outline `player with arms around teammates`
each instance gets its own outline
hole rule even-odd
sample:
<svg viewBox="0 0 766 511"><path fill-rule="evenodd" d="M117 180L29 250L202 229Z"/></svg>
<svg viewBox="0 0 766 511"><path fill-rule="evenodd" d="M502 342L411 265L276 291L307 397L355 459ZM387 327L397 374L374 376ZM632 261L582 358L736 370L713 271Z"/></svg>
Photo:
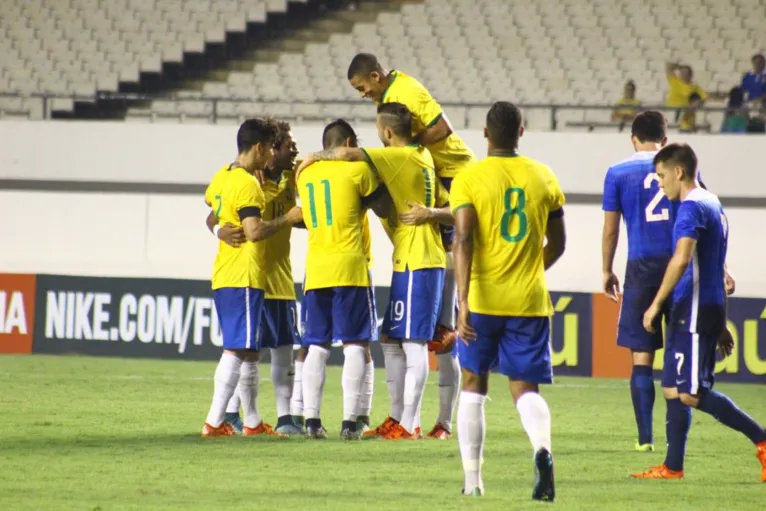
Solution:
<svg viewBox="0 0 766 511"><path fill-rule="evenodd" d="M481 474L486 425L484 411L490 369L498 361L498 371L509 378L509 386L524 428L532 445L536 477L532 499L552 502L555 497L553 461L551 453L551 415L547 403L539 393L539 384L552 384L552 365L550 349L550 321L553 311L544 273L561 257L565 249L565 231L563 215L564 197L555 175L547 166L517 153L518 142L523 132L522 116L518 108L508 102L496 102L488 112L485 131L488 142L488 157L456 176L451 190L450 203L456 224L455 267L458 290L459 358L463 374L463 383L458 408L457 429L464 474L463 495L480 496L485 492Z"/></svg>
<svg viewBox="0 0 766 511"><path fill-rule="evenodd" d="M295 208L282 217L269 221L262 220L261 216L266 204L263 192L254 175L257 170L261 170L272 157L276 130L273 124L261 119L249 119L240 126L237 135L238 154L236 162L226 166L214 176L206 192L206 203L213 208L220 224L242 228L246 240L238 248L221 241L214 265L212 283L215 304L223 335L223 353L216 370L213 400L201 435L207 437L235 435L233 428L224 422L226 406L239 385L244 411L243 435L267 434L257 409L258 373L258 355L261 339L261 320L266 281L267 256L265 243L261 242L302 219L300 208Z"/></svg>
<svg viewBox="0 0 766 511"><path fill-rule="evenodd" d="M656 320L667 303L671 303L662 380L663 392L667 401L666 427L668 448L664 464L632 477L647 479L682 479L687 436L691 425L691 407L712 415L723 424L743 434L755 444L757 457L761 464L761 480L766 483L766 431L727 397L713 389L716 360L715 356L718 345L729 354L734 342L726 325L726 304L725 263L728 239L728 221L717 196L700 187L697 171L697 158L693 150L686 144L670 144L658 152L653 159L660 187L669 200L681 200L673 228L674 253L668 264L659 289L644 314L643 327L652 334L657 330Z"/></svg>
<svg viewBox="0 0 766 511"><path fill-rule="evenodd" d="M309 235L304 290L305 329L303 341L310 347L303 366L303 400L307 434L311 438L326 438L319 414L321 405L325 368L333 339L344 344L344 361L342 378L343 396L343 419L340 437L349 440L358 440L362 433L357 427L360 400L364 391L369 342L377 337L375 305L364 241L364 224L368 207L384 218L389 214L390 199L373 172L366 163L314 162L310 158L302 163L297 176L298 191ZM336 134L325 132L325 138L344 140L355 134L346 131L348 124L335 122Z"/></svg>
<svg viewBox="0 0 766 511"><path fill-rule="evenodd" d="M453 130L440 105L420 82L400 71L386 71L374 55L361 53L355 56L349 66L347 76L350 83L363 97L370 99L377 104L398 103L405 105L412 115L412 136L416 142L428 148L434 160L436 175L448 192L453 179L465 166L475 162L475 156L465 143ZM460 380L460 369L456 358L455 339L455 284L451 249L454 237L454 227L441 224L442 243L448 254L439 323L428 349L436 353L439 369L439 414L435 426L426 436L437 439L447 439L451 437L452 421ZM432 211L413 202L410 220L420 224L433 219ZM389 423L383 423L380 433L385 433Z"/></svg>
<svg viewBox="0 0 766 511"><path fill-rule="evenodd" d="M393 245L393 271L389 303L383 324L383 332L390 340L382 345L386 361L386 370L391 400L391 413L382 426L366 433L388 439L418 438L423 434L420 425L420 410L428 372L428 353L426 344L431 338L438 320L441 302L446 257L437 225L431 222L420 225L406 225L394 223L392 237ZM409 210L408 202L422 202L428 207L445 205L449 197L436 179L432 158L428 150L414 142L412 138L412 117L404 104L386 103L378 106L377 127L379 136L385 148L343 148L310 155L306 162L317 160L367 161L386 186L393 200L396 213L401 214ZM440 210L442 220L452 221L448 208Z"/></svg>

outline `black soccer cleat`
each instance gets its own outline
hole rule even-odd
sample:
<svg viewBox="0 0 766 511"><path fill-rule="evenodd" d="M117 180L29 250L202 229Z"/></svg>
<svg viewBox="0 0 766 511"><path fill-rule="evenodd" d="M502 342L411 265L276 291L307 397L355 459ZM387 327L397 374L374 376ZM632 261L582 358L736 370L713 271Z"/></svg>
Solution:
<svg viewBox="0 0 766 511"><path fill-rule="evenodd" d="M543 448L536 452L534 459L535 467L535 483L532 496L533 500L553 502L555 498L554 468L552 455L547 449Z"/></svg>

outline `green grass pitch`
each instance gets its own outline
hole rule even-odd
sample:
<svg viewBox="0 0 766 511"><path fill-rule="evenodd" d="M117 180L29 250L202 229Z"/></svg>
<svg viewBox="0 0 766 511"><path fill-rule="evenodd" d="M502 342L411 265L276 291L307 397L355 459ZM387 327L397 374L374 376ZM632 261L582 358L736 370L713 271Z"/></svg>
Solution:
<svg viewBox="0 0 766 511"><path fill-rule="evenodd" d="M493 375L487 407L487 439L484 470L486 496L480 499L461 497L462 473L457 441L369 441L345 443L338 439L342 405L339 368L329 368L323 407L324 422L332 437L327 441L238 438L202 439L199 434L210 402L214 362L157 361L79 357L5 356L0 357L0 509L7 510L298 510L403 510L538 509L549 504L531 502L532 454L502 377ZM656 453L633 452L635 429L627 381L561 378L545 392L553 413L553 443L557 482L557 508L569 510L764 510L766 484L761 483L753 446L742 436L729 431L701 412L695 412L687 455L685 481L635 481L628 474L661 463L664 455L664 402L658 398L655 410ZM763 386L723 384L719 388L761 421L766 422L766 390ZM274 422L274 406L268 366L262 366L260 408L267 421ZM383 420L389 403L382 369L377 369L373 421ZM431 373L423 408L423 426L430 427L437 411L436 375Z"/></svg>

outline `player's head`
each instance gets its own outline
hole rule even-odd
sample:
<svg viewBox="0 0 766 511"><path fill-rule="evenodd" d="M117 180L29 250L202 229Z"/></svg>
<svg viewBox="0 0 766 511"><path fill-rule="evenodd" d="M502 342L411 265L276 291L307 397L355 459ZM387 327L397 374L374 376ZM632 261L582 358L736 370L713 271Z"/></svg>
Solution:
<svg viewBox="0 0 766 511"><path fill-rule="evenodd" d="M702 101L702 97L697 93L695 92L689 95L689 106L693 107L700 106L700 105Z"/></svg>
<svg viewBox="0 0 766 511"><path fill-rule="evenodd" d="M636 91L636 87L635 83L631 80L630 80L625 84L623 94L626 99L634 99L635 97Z"/></svg>
<svg viewBox="0 0 766 511"><path fill-rule="evenodd" d="M325 150L340 147L358 147L358 138L354 130L348 122L342 119L337 119L326 126L323 133L322 143Z"/></svg>
<svg viewBox="0 0 766 511"><path fill-rule="evenodd" d="M647 110L638 113L632 122L631 133L631 141L636 151L639 151L641 146L655 144L659 144L662 148L667 142L667 123L663 114L659 111Z"/></svg>
<svg viewBox="0 0 766 511"><path fill-rule="evenodd" d="M277 133L277 128L272 122L266 119L256 118L248 119L241 124L237 134L237 145L240 164L250 171L265 168L270 159L273 157L273 148Z"/></svg>
<svg viewBox="0 0 766 511"><path fill-rule="evenodd" d="M512 152L518 148L519 139L523 134L524 130L522 113L516 106L509 102L499 101L494 103L487 114L484 135L488 140L490 150L498 150Z"/></svg>
<svg viewBox="0 0 766 511"><path fill-rule="evenodd" d="M668 145L663 148L655 155L654 162L655 169L659 179L659 186L667 197L673 201L679 198L683 185L695 182L697 178L697 156L688 144L674 143Z"/></svg>
<svg viewBox="0 0 766 511"><path fill-rule="evenodd" d="M347 77L350 83L359 93L362 98L369 98L376 102L380 102L387 86L387 76L385 71L379 62L376 56L366 53L361 53L354 56L348 68Z"/></svg>
<svg viewBox="0 0 766 511"><path fill-rule="evenodd" d="M378 106L377 113L377 129L379 137L384 146L389 146L396 141L410 142L412 138L412 115L405 105L398 103L386 103Z"/></svg>
<svg viewBox="0 0 766 511"><path fill-rule="evenodd" d="M679 67L679 76L681 80L687 83L691 83L693 76L693 71L690 65L683 65Z"/></svg>
<svg viewBox="0 0 766 511"><path fill-rule="evenodd" d="M279 171L291 169L295 166L295 160L298 154L297 145L291 131L291 127L288 122L274 119L270 119L271 123L276 127L276 135L274 143L274 156L269 166L273 169Z"/></svg>
<svg viewBox="0 0 766 511"><path fill-rule="evenodd" d="M766 67L766 57L762 54L755 54L751 59L752 64L754 73L757 74L763 72Z"/></svg>

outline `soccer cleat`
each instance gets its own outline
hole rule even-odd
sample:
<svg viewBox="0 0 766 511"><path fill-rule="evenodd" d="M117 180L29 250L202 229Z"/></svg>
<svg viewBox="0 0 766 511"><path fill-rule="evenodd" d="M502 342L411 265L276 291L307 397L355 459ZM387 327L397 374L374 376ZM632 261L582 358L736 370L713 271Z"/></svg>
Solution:
<svg viewBox="0 0 766 511"><path fill-rule="evenodd" d="M225 412L224 422L231 426L235 433L242 434L243 430L243 425L242 421L238 412Z"/></svg>
<svg viewBox="0 0 766 511"><path fill-rule="evenodd" d="M461 490L462 495L472 497L479 497L483 496L484 492L483 488L475 487L470 492L466 492L465 488Z"/></svg>
<svg viewBox="0 0 766 511"><path fill-rule="evenodd" d="M417 439L416 434L409 433L401 424L397 423L381 438L388 440L408 440Z"/></svg>
<svg viewBox="0 0 766 511"><path fill-rule="evenodd" d="M413 439L416 440L422 440L424 437L422 430L422 429L419 425L414 431L412 435Z"/></svg>
<svg viewBox="0 0 766 511"><path fill-rule="evenodd" d="M325 428L321 425L317 427L311 426L306 428L306 437L312 439L319 440L323 440L328 438L328 434Z"/></svg>
<svg viewBox="0 0 766 511"><path fill-rule="evenodd" d="M361 438L361 433L358 431L353 431L349 428L343 428L340 435L341 439L349 441L360 440Z"/></svg>
<svg viewBox="0 0 766 511"><path fill-rule="evenodd" d="M636 451L641 452L653 452L655 449L654 444L649 443L643 444L638 443L638 441L636 441L635 448Z"/></svg>
<svg viewBox="0 0 766 511"><path fill-rule="evenodd" d="M761 477L762 482L766 482L766 442L762 442L757 445L757 457L760 462L762 466Z"/></svg>
<svg viewBox="0 0 766 511"><path fill-rule="evenodd" d="M535 455L534 461L535 465L535 483L532 496L533 500L553 502L555 499L555 492L554 469L552 454L546 449L542 447Z"/></svg>
<svg viewBox="0 0 766 511"><path fill-rule="evenodd" d="M457 333L455 330L451 330L441 325L438 325L434 335L434 339L427 343L428 349L430 352L446 353L450 351L454 345L457 339Z"/></svg>
<svg viewBox="0 0 766 511"><path fill-rule="evenodd" d="M679 479L683 478L683 471L676 471L670 470L665 464L653 467L647 471L642 473L632 474L630 477L640 479Z"/></svg>
<svg viewBox="0 0 766 511"><path fill-rule="evenodd" d="M451 438L451 432L444 427L444 426L440 424L436 424L430 432L426 436L431 439L446 440Z"/></svg>
<svg viewBox="0 0 766 511"><path fill-rule="evenodd" d="M254 428L250 428L246 426L243 426L243 436L260 436L258 435L274 436L280 438L286 438L287 435L277 432L271 426L267 424L262 421L259 425Z"/></svg>
<svg viewBox="0 0 766 511"><path fill-rule="evenodd" d="M234 436L235 432L232 427L232 426L224 422L218 427L214 427L206 423L204 424L201 435L203 437L219 437Z"/></svg>
<svg viewBox="0 0 766 511"><path fill-rule="evenodd" d="M396 420L388 416L380 425L373 429L369 429L363 433L363 437L373 437L377 436L382 437L386 435L394 426L400 424Z"/></svg>
<svg viewBox="0 0 766 511"><path fill-rule="evenodd" d="M286 424L279 426L274 430L278 433L286 436L290 436L303 435L305 431L301 427L295 424L291 423L290 424Z"/></svg>

